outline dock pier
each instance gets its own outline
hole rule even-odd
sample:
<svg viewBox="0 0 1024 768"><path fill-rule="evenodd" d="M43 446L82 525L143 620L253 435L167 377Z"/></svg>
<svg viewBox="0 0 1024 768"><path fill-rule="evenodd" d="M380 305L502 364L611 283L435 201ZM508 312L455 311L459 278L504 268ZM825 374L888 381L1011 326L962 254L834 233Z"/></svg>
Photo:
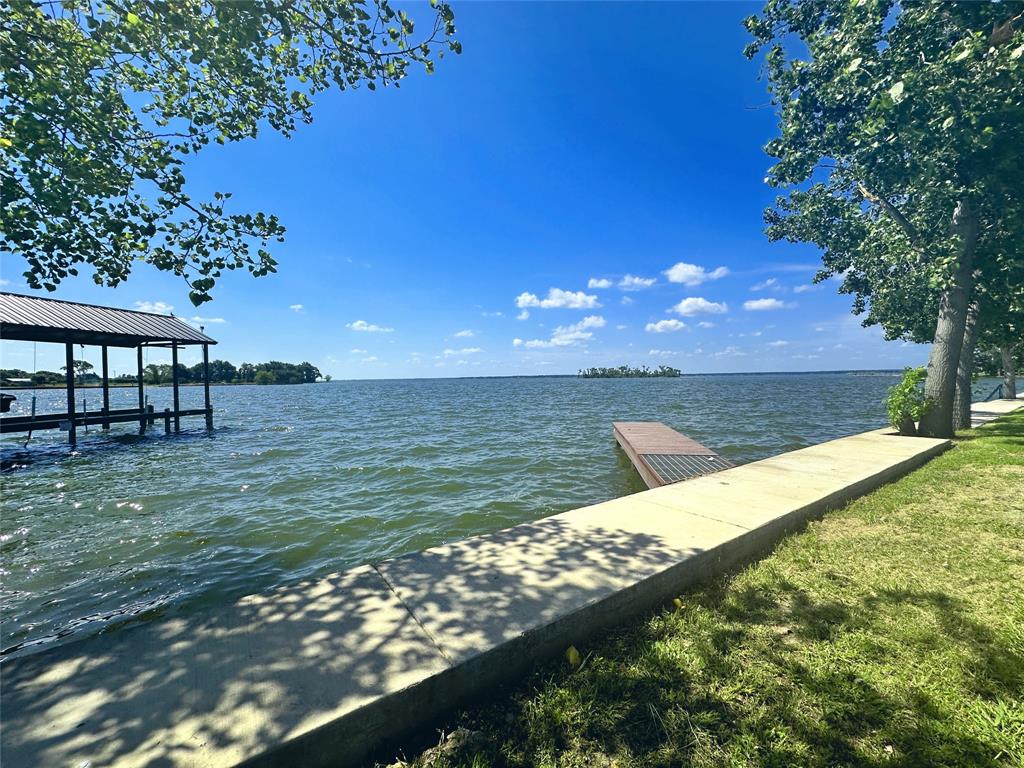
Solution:
<svg viewBox="0 0 1024 768"><path fill-rule="evenodd" d="M648 487L652 489L731 468L735 465L707 447L659 422L621 422L613 422L613 433L616 441L625 453Z"/></svg>

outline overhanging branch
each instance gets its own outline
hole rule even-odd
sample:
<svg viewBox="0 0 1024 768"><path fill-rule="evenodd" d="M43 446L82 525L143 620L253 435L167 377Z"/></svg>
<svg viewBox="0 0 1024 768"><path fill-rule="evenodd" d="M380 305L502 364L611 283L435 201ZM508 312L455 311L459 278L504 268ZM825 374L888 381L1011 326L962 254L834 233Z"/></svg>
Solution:
<svg viewBox="0 0 1024 768"><path fill-rule="evenodd" d="M908 237L911 243L915 247L919 247L919 237L916 229L913 225L896 206L883 197L876 196L872 194L864 187L862 183L857 182L857 186L864 197L873 204L880 205L896 222Z"/></svg>

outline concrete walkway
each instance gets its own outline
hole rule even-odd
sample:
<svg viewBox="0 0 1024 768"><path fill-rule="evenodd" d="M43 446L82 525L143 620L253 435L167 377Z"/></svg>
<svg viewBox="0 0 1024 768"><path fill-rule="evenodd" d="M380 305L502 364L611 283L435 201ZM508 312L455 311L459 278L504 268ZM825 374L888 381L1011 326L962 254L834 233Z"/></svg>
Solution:
<svg viewBox="0 0 1024 768"><path fill-rule="evenodd" d="M1024 395L1020 395L1017 399L1000 399L984 402L973 403L971 409L971 427L975 428L992 420L1024 406Z"/></svg>
<svg viewBox="0 0 1024 768"><path fill-rule="evenodd" d="M676 485L667 486L321 579L248 597L210 613L122 629L9 661L2 666L3 766L112 766L347 765L358 761L381 742L441 714L497 682L522 673L544 657L663 603L693 583L767 550L789 529L915 468L948 447L946 439L902 438L882 429L821 444Z"/></svg>

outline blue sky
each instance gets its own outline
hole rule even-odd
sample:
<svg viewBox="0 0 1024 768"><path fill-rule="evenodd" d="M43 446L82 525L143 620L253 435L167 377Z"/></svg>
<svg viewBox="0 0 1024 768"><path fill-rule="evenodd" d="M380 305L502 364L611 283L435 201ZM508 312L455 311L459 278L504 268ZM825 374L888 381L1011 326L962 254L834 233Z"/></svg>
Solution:
<svg viewBox="0 0 1024 768"><path fill-rule="evenodd" d="M223 278L212 301L197 310L189 304L185 283L141 264L119 289L97 288L87 276L65 282L56 297L126 307L173 307L174 314L201 322L220 343L214 355L237 362L276 359L311 362L338 378L571 373L590 365L669 364L688 372L785 371L891 367L924 363L928 348L882 340L878 329L862 329L834 281L811 287L819 255L810 247L766 242L760 214L775 194L762 182L770 162L761 147L777 131L757 65L741 56L747 37L740 21L757 6L741 4L453 3L464 53L441 61L434 76L415 73L398 89L322 94L312 123L288 140L267 131L256 140L207 150L185 167L194 198L230 190L236 209L276 212L288 229L287 242L274 248L280 273L257 280L239 272ZM3 289L25 292L20 258L2 255ZM3 343L4 367L31 367L31 345ZM40 344L38 367L56 369L63 362L59 348ZM129 371L133 357L117 353L111 364ZM397 4L425 19L426 5Z"/></svg>

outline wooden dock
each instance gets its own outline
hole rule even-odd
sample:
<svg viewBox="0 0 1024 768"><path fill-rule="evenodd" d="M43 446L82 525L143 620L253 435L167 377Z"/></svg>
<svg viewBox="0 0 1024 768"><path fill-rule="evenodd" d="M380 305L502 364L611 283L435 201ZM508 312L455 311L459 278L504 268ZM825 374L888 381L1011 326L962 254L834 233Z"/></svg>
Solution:
<svg viewBox="0 0 1024 768"><path fill-rule="evenodd" d="M613 422L613 433L616 440L647 485L651 489L709 474L735 466L731 462L705 446L659 422Z"/></svg>

